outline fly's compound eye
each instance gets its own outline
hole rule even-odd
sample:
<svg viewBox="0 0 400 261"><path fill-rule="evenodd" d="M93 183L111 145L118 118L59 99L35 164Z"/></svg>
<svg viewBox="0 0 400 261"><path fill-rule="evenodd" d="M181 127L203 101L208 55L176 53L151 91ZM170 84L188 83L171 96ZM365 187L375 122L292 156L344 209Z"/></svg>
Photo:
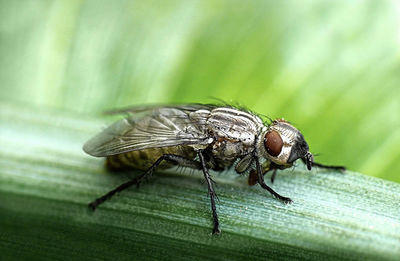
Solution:
<svg viewBox="0 0 400 261"><path fill-rule="evenodd" d="M280 153L282 149L283 145L283 141L280 135L277 131L270 131L266 133L264 140L264 145L266 149L268 154L274 157L278 156Z"/></svg>

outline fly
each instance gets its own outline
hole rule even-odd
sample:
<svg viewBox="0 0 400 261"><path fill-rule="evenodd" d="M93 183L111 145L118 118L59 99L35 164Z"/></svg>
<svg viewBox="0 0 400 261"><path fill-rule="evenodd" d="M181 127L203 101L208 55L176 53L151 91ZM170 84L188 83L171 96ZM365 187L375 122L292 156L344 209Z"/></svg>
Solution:
<svg viewBox="0 0 400 261"><path fill-rule="evenodd" d="M215 200L216 196L209 170L220 171L233 167L238 174L248 173L248 184L253 186L257 183L278 199L287 204L293 201L277 193L264 182L264 176L267 172L272 171L271 183L276 178L276 171L291 167L297 159L302 160L310 171L313 166L343 171L346 169L340 166L329 166L316 163L302 134L286 120L279 119L266 123L257 115L249 111L231 106L221 106L205 104L188 104L172 106L145 106L113 111L112 113L128 113L127 117L116 122L89 140L83 147L84 152L96 157L106 157L106 166L110 169L136 169L145 170L142 174L112 190L89 204L90 208L94 210L102 203L117 193L133 185L138 185L153 173L156 168L169 168L177 165L202 171L207 184L210 197L213 220L213 234L220 233L219 223Z"/></svg>

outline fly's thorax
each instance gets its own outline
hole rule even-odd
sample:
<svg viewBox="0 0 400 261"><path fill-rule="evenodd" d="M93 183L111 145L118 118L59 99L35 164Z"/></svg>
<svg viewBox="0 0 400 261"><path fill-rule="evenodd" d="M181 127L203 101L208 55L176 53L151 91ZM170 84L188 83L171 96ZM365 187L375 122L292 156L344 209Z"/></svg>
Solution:
<svg viewBox="0 0 400 261"><path fill-rule="evenodd" d="M233 108L227 107L220 107L212 110L207 120L206 124L209 135L214 139L212 144L208 148L220 166L224 167L232 165L238 158L248 154L254 150L254 146L259 129L263 126L261 120L256 116L250 113Z"/></svg>
<svg viewBox="0 0 400 261"><path fill-rule="evenodd" d="M261 155L275 163L281 166L291 166L296 159L302 158L307 161L312 160L312 158L308 145L304 139L303 134L289 123L280 119L272 122L270 126L264 128L261 133L257 146L260 154Z"/></svg>
<svg viewBox="0 0 400 261"><path fill-rule="evenodd" d="M239 110L234 108L225 107L221 107L215 109L211 111L210 115L207 121L207 125L208 129L216 139L224 139L233 141L243 143L244 146L253 146L255 141L256 136L260 127L263 126L260 118L250 113Z"/></svg>

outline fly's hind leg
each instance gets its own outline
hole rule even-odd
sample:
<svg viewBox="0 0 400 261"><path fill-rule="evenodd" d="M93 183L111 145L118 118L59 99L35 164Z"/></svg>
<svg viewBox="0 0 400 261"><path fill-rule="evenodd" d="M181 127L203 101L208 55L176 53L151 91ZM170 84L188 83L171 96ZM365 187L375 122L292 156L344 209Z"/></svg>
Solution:
<svg viewBox="0 0 400 261"><path fill-rule="evenodd" d="M215 202L216 194L213 187L213 182L208 171L207 165L202 151L200 150L198 153L204 176L208 186L208 192L210 196L212 213L213 217L213 225L214 223L212 234L216 234L220 233L218 215L217 216L216 206Z"/></svg>
<svg viewBox="0 0 400 261"><path fill-rule="evenodd" d="M153 172L159 165L164 160L180 166L187 167L200 170L203 166L198 161L186 159L184 157L172 154L164 154L153 163L154 164L142 174L127 182L122 184L109 192L93 201L93 202L89 203L89 207L94 211L100 204L109 199L115 194L124 190L134 185L139 185L146 177L150 176Z"/></svg>

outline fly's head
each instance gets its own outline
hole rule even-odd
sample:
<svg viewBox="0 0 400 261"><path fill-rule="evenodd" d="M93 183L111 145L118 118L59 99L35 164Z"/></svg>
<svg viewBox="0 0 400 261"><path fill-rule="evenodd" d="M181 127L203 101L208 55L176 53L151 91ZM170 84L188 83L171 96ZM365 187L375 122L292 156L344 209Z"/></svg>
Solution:
<svg viewBox="0 0 400 261"><path fill-rule="evenodd" d="M298 130L289 123L281 118L272 122L262 134L262 139L260 141L259 149L264 157L281 166L286 167L292 166L295 161L300 158L306 162L308 170L311 170L313 161L313 155L309 151L309 147L300 131Z"/></svg>

